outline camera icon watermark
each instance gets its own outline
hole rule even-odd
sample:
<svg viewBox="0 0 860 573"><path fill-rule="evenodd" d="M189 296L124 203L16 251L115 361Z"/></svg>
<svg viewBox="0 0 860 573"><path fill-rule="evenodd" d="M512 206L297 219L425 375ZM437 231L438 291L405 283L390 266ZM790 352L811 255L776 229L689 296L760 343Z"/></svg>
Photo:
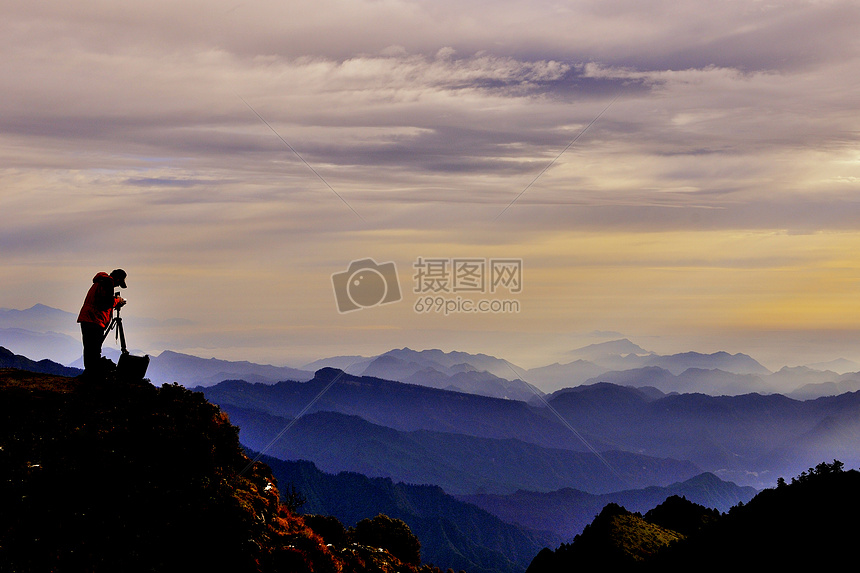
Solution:
<svg viewBox="0 0 860 573"><path fill-rule="evenodd" d="M394 262L389 262L378 264L371 258L352 261L345 272L336 273L331 276L338 312L343 313L400 301L402 297Z"/></svg>

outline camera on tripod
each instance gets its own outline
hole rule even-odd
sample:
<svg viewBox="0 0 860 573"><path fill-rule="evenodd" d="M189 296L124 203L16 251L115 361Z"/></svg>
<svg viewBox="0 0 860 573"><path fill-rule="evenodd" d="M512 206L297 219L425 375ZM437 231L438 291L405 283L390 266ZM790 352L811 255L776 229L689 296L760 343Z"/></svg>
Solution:
<svg viewBox="0 0 860 573"><path fill-rule="evenodd" d="M122 320L119 313L120 309L126 302L120 295L119 290L114 293L115 301L115 307L116 313L104 334L105 339L113 328L116 328L117 336L121 345L121 354L117 364L117 378L128 381L138 381L143 380L151 358L148 355L140 356L131 355L127 348L124 330Z"/></svg>

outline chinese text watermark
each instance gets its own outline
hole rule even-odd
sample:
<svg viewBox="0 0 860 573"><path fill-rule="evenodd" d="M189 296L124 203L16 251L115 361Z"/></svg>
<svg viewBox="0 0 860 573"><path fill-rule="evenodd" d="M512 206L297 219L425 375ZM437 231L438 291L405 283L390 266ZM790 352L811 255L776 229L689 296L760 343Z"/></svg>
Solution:
<svg viewBox="0 0 860 573"><path fill-rule="evenodd" d="M501 294L518 295L523 291L523 260L514 258L487 258L465 257L456 258L418 257L413 264L413 293L417 295L412 309L418 313L437 313L447 315L469 313L518 313L521 309L520 301L515 298L501 298ZM343 313L401 301L402 297L395 262L378 263L370 258L351 261L346 271L335 273L331 276L338 312Z"/></svg>

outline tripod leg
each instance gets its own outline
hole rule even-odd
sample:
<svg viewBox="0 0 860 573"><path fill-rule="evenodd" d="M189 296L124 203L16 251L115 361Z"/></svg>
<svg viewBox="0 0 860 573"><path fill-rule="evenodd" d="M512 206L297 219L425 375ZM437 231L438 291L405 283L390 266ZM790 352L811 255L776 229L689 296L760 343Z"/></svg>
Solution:
<svg viewBox="0 0 860 573"><path fill-rule="evenodd" d="M117 317L116 322L121 344L121 350L122 354L127 354L128 352L126 345L126 339L125 341L124 331L121 318Z"/></svg>
<svg viewBox="0 0 860 573"><path fill-rule="evenodd" d="M102 344L107 338L107 337L111 331L114 327L116 322L116 318L113 318L106 329L103 331L102 340Z"/></svg>

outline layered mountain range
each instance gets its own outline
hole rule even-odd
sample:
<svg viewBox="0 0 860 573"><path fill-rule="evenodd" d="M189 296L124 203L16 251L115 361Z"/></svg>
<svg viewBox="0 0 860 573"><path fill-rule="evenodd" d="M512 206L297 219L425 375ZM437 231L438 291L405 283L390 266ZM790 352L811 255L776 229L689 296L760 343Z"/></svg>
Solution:
<svg viewBox="0 0 860 573"><path fill-rule="evenodd" d="M839 459L850 467L860 465L860 374L845 370L858 366L845 361L770 371L748 355L722 352L658 355L623 338L570 351L568 361L528 370L489 355L402 348L371 357L345 356L324 359L298 368L196 357L167 350L153 357L147 375L155 385L176 382L200 392L237 426L241 444L270 465L282 488L305 501L305 513L335 516L350 528L385 511L420 533L425 553L437 563L474 573L523 572L539 549L570 541L608 504L619 504L634 512L645 511L676 495L721 513L756 496L756 488L771 488L781 476L795 475L823 460ZM75 316L41 305L22 311L0 310L0 367L74 378L80 371L34 354L34 361L16 349L38 343L59 353L73 336L50 328Z"/></svg>
<svg viewBox="0 0 860 573"><path fill-rule="evenodd" d="M734 482L759 488L772 485L780 475L794 475L821 459L839 458L850 464L860 463L860 392L801 401L781 395L710 396L703 394L665 394L653 388L642 389L607 383L585 385L551 394L540 404L456 392L370 377L354 376L326 367L307 382L286 381L270 385L233 381L198 389L227 411L242 429L241 438L246 445L284 459L309 459L327 471L354 471L416 483L437 483L453 493L510 493L518 489L545 491L570 487L595 493L672 483L707 471Z"/></svg>
<svg viewBox="0 0 860 573"><path fill-rule="evenodd" d="M665 393L702 393L714 395L740 395L753 392L765 394L780 393L797 399L808 399L860 390L860 364L843 359L809 365L788 367L773 372L746 354L686 352L668 355L654 353L624 338L586 346L570 351L566 360L539 367L526 369L494 356L453 351L394 349L376 356L338 356L321 359L299 367L280 366L199 357L172 351L164 351L152 357L148 375L155 384L178 381L187 386L211 386L229 378L269 384L285 380L308 381L320 368L333 367L358 376L370 376L434 388L514 400L539 402L543 396L567 388L604 382L637 387L654 387ZM14 353L80 368L80 337L75 314L39 304L24 310L0 309L0 345ZM135 328L152 329L182 321L178 319L158 320L136 318ZM107 343L104 354L115 360L119 352Z"/></svg>
<svg viewBox="0 0 860 573"><path fill-rule="evenodd" d="M335 516L350 526L384 511L399 517L423 538L425 554L439 562L475 573L523 571L537 550L571 540L606 504L621 504L633 511L645 511L671 496L682 496L719 512L754 498L757 488L773 486L778 476L791 476L823 459L842 459L851 466L860 464L860 391L806 401L777 394L711 395L662 391L654 386L636 387L607 382L592 382L546 394L529 387L529 400L498 397L345 372L325 366L306 378L276 382L228 380L197 388L238 426L240 442L270 464L284 491L294 491L308 503L304 511ZM163 353L189 376L211 381L230 369L268 376L307 372ZM401 349L382 359L371 360L363 370L430 360L453 375L477 371L465 354ZM2 348L0 366L74 376L78 370L53 371L62 366L47 360L33 361ZM752 365L747 356L689 354L674 360L721 361ZM481 355L482 367L511 368L506 362Z"/></svg>
<svg viewBox="0 0 860 573"><path fill-rule="evenodd" d="M253 449L266 452L277 475L315 498L322 482L332 491L361 492L334 507L309 502L310 510L335 514L346 523L367 516L377 504L389 508L422 534L429 548L469 571L516 571L524 565L520 559L536 541L550 547L572 540L608 504L621 504L633 511L646 511L672 496L680 496L720 513L752 499L760 487L772 487L780 476L792 476L823 459L843 459L858 466L860 392L813 400L799 400L780 395L709 396L704 394L667 394L653 387L637 388L602 382L562 390L530 402L476 395L365 376L355 376L333 368L322 368L309 381L266 384L231 381L197 389L222 408L240 428L240 441ZM470 516L467 535L462 525L453 527L450 515Z"/></svg>

